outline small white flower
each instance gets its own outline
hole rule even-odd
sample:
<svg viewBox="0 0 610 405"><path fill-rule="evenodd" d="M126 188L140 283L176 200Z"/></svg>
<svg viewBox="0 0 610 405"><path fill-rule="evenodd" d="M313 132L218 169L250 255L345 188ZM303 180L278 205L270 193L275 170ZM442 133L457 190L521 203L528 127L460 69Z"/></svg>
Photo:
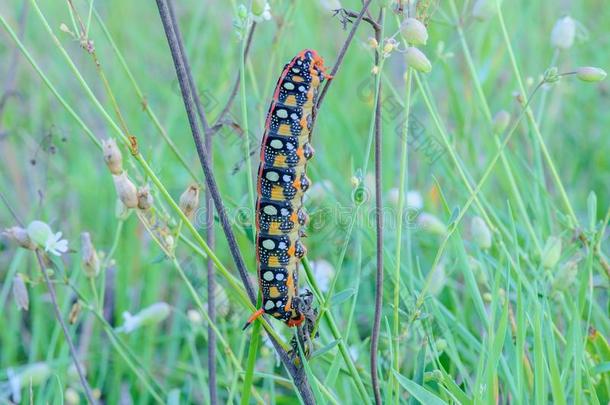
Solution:
<svg viewBox="0 0 610 405"><path fill-rule="evenodd" d="M68 248L68 241L62 238L61 240L62 232L58 232L54 234L51 233L48 237L45 243L45 251L53 254L57 256L61 256L61 254L67 252Z"/></svg>
<svg viewBox="0 0 610 405"><path fill-rule="evenodd" d="M407 207L411 209L417 210L421 210L423 207L423 198L420 192L416 190L411 190L407 192L406 201Z"/></svg>
<svg viewBox="0 0 610 405"><path fill-rule="evenodd" d="M44 248L45 251L53 254L59 256L63 253L67 252L68 248L68 241L62 238L61 240L62 232L53 233L49 225L44 222L36 220L30 223L27 228L27 232L30 239L39 247Z"/></svg>
<svg viewBox="0 0 610 405"><path fill-rule="evenodd" d="M564 50L569 48L573 45L576 33L576 24L575 20L568 16L565 16L556 21L551 33L551 42L552 46Z"/></svg>

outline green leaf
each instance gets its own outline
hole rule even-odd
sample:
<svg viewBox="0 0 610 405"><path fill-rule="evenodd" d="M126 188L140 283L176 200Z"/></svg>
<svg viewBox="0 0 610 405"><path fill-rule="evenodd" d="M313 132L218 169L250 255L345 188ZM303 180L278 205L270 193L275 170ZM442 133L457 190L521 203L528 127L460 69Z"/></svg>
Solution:
<svg viewBox="0 0 610 405"><path fill-rule="evenodd" d="M430 405L440 405L447 403L441 399L437 396L426 389L422 386L394 371L395 376L402 387L406 390L416 399L423 404Z"/></svg>

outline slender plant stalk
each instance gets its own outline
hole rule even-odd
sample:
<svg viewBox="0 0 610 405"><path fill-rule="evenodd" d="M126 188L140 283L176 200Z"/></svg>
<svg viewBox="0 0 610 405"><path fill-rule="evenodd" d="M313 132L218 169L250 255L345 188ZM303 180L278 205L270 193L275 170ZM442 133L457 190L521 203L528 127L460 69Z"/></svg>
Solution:
<svg viewBox="0 0 610 405"><path fill-rule="evenodd" d="M382 91L381 70L375 76L376 88L374 122L375 144L375 211L376 233L376 261L375 300L374 317L371 335L370 363L372 383L375 401L376 405L381 405L382 401L380 385L378 375L378 349L382 308L384 271L383 264L383 211L382 188L382 116L381 95ZM379 45L375 52L375 58L376 66L381 67L382 51L383 27L385 7L381 6L380 13L378 22L379 28L375 30L375 37Z"/></svg>
<svg viewBox="0 0 610 405"><path fill-rule="evenodd" d="M50 279L43 261L41 252L37 248L35 253L39 266L44 278L50 296L53 309L57 320L60 324L63 332L78 375L86 397L90 404L95 404L97 403L92 394L91 389L87 381L81 364L78 358L78 355L71 338L70 333L60 311L57 301L57 299L54 287Z"/></svg>
<svg viewBox="0 0 610 405"><path fill-rule="evenodd" d="M412 74L411 69L407 66L406 77L406 84L405 91L406 95L404 111L405 119L401 140L402 145L400 165L398 208L396 226L396 260L394 280L394 311L393 322L394 344L393 370L397 373L400 373L400 322L399 307L400 303L401 255L402 240L403 214L405 199L405 189L407 181L408 155L409 118L411 102L411 90ZM393 372L391 376L393 383L395 399L395 403L398 404L400 396L400 386L398 381ZM409 228L407 225L407 233Z"/></svg>

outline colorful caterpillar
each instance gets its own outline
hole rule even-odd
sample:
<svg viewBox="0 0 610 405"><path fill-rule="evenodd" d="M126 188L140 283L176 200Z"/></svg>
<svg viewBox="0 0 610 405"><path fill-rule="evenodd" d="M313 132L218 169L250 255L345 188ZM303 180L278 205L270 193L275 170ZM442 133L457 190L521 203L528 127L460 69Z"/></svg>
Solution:
<svg viewBox="0 0 610 405"><path fill-rule="evenodd" d="M309 219L302 206L303 193L311 186L306 174L306 163L313 155L314 151L309 142L313 110L318 94L318 88L325 78L331 78L325 73L324 60L313 50L304 50L292 59L284 68L278 80L267 116L264 135L262 141L257 186L256 221L257 235L256 239L258 280L262 295L262 307L249 318L244 329L263 313L267 313L292 327L300 325L305 319L304 308L311 304L311 296L298 296L298 270L300 259L306 254L306 247L300 242L305 233L301 229Z"/></svg>

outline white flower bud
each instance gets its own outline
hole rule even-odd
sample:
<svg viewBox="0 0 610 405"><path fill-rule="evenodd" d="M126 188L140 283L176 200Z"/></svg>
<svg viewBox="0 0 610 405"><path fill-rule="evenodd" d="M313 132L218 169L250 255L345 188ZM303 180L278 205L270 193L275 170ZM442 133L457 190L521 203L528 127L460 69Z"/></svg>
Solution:
<svg viewBox="0 0 610 405"><path fill-rule="evenodd" d="M41 362L35 363L29 365L18 374L15 378L19 378L20 387L37 386L43 383L50 377L51 373L51 369L48 364Z"/></svg>
<svg viewBox="0 0 610 405"><path fill-rule="evenodd" d="M547 240L543 249L541 258L541 262L544 268L550 269L554 267L558 262L561 256L562 246L561 239L551 236Z"/></svg>
<svg viewBox="0 0 610 405"><path fill-rule="evenodd" d="M115 175L119 175L123 172L122 163L122 155L114 137L106 140L102 140L102 144L104 159L111 173Z"/></svg>
<svg viewBox="0 0 610 405"><path fill-rule="evenodd" d="M181 196L179 202L179 206L183 213L191 220L194 211L198 209L199 205L199 187L195 184L191 184L184 192Z"/></svg>
<svg viewBox="0 0 610 405"><path fill-rule="evenodd" d="M492 241L492 236L489 228L482 218L477 216L472 219L471 224L471 232L474 242L482 249L487 249L491 247Z"/></svg>
<svg viewBox="0 0 610 405"><path fill-rule="evenodd" d="M117 175L113 175L113 179L117 195L123 204L128 208L136 208L138 204L137 190L135 185L131 181L128 177L126 172L122 172L121 174Z"/></svg>
<svg viewBox="0 0 610 405"><path fill-rule="evenodd" d="M329 11L333 11L338 10L342 8L341 2L338 0L319 0L319 4L326 10Z"/></svg>
<svg viewBox="0 0 610 405"><path fill-rule="evenodd" d="M199 326L203 324L203 319L199 311L193 309L189 309L187 312L187 317L190 323L194 326Z"/></svg>
<svg viewBox="0 0 610 405"><path fill-rule="evenodd" d="M260 22L271 19L271 10L268 1L264 0L253 0L251 8L252 12L253 20L257 22Z"/></svg>
<svg viewBox="0 0 610 405"><path fill-rule="evenodd" d="M566 16L559 19L555 24L552 30L551 35L551 42L552 46L561 49L568 49L573 45L576 32L576 25L574 20L570 16Z"/></svg>
<svg viewBox="0 0 610 405"><path fill-rule="evenodd" d="M321 259L315 261L311 263L313 272L314 275L322 292L327 292L329 288L331 279L332 279L336 271L333 265L329 262L325 260Z"/></svg>
<svg viewBox="0 0 610 405"><path fill-rule="evenodd" d="M94 246L93 246L89 232L82 232L81 235L81 246L82 252L81 256L83 267L85 272L88 277L95 277L99 274L100 270L100 264L98 256Z"/></svg>
<svg viewBox="0 0 610 405"><path fill-rule="evenodd" d="M33 250L37 247L32 241L29 236L25 229L17 226L13 226L15 227L8 228L3 231L3 235L14 242L21 247L28 249Z"/></svg>
<svg viewBox="0 0 610 405"><path fill-rule="evenodd" d="M369 37L367 42L370 48L373 49L377 49L377 48L379 45L377 39L373 37Z"/></svg>
<svg viewBox="0 0 610 405"><path fill-rule="evenodd" d="M48 239L52 237L53 233L49 225L41 221L35 220L28 225L27 230L28 235L32 242L41 247L45 246Z"/></svg>
<svg viewBox="0 0 610 405"><path fill-rule="evenodd" d="M405 52L405 56L407 64L412 68L420 72L427 73L431 72L432 66L430 62L423 52L418 49L414 47L409 47Z"/></svg>
<svg viewBox="0 0 610 405"><path fill-rule="evenodd" d="M18 273L13 279L13 283L12 288L13 296L18 309L28 311L29 307L29 297L27 289L22 275Z"/></svg>
<svg viewBox="0 0 610 405"><path fill-rule="evenodd" d="M510 122L510 115L506 110L502 110L497 112L493 118L493 128L494 134L500 135L504 133Z"/></svg>
<svg viewBox="0 0 610 405"><path fill-rule="evenodd" d="M604 80L607 74L603 69L596 67L579 67L576 72L577 78L583 81L588 82L598 82Z"/></svg>
<svg viewBox="0 0 610 405"><path fill-rule="evenodd" d="M80 397L78 393L74 388L70 387L69 387L65 390L64 395L65 405L79 405L80 403Z"/></svg>
<svg viewBox="0 0 610 405"><path fill-rule="evenodd" d="M424 24L418 20L414 18L408 18L403 21L401 25L400 30L405 39L409 44L416 45L425 45L428 39L428 33L426 28Z"/></svg>
<svg viewBox="0 0 610 405"><path fill-rule="evenodd" d="M141 187L140 187L137 192L138 204L138 208L142 210L146 210L153 206L153 198L148 185L145 186Z"/></svg>
<svg viewBox="0 0 610 405"><path fill-rule="evenodd" d="M420 192L416 190L411 190L407 192L406 200L406 204L408 208L416 210L421 210L423 207L423 198Z"/></svg>
<svg viewBox="0 0 610 405"><path fill-rule="evenodd" d="M480 21L486 20L493 16L496 10L495 0L477 0L474 4L472 10L472 14L474 18Z"/></svg>
<svg viewBox="0 0 610 405"><path fill-rule="evenodd" d="M447 228L445 224L439 219L435 216L429 213L423 212L418 216L417 220L417 224L425 231L437 235L443 236L447 233Z"/></svg>
<svg viewBox="0 0 610 405"><path fill-rule="evenodd" d="M128 311L123 313L124 323L121 327L117 328L117 332L130 333L139 328L146 325L152 325L159 324L169 316L170 310L170 306L164 302L158 302L142 310L135 315L131 315Z"/></svg>

